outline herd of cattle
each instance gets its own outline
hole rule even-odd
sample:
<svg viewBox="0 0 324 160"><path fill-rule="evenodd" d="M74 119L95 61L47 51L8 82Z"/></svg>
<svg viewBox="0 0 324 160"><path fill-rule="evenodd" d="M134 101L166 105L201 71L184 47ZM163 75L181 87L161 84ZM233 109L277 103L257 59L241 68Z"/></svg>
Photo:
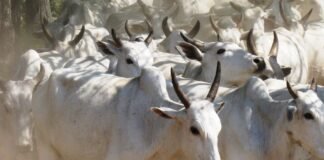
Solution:
<svg viewBox="0 0 324 160"><path fill-rule="evenodd" d="M324 0L252 0L244 6L234 1L213 7L212 0L180 0L150 5L141 0L137 0L132 5L117 9L108 16L102 16L98 10L91 10L89 6L75 1L65 1L62 14L54 23L41 18L41 32L34 33L45 38L49 45L40 49L31 49L24 53L17 62L17 67L10 81L0 80L0 160L7 160L145 160L309 160L324 159L324 86L324 75L321 71L324 67Z"/></svg>

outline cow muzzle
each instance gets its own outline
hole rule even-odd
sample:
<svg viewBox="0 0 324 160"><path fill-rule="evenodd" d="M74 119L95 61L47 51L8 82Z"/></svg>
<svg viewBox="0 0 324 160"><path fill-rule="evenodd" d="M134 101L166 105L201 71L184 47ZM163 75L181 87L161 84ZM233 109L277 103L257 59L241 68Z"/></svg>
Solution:
<svg viewBox="0 0 324 160"><path fill-rule="evenodd" d="M266 68L266 64L263 58L261 57L257 57L253 59L253 61L257 66L256 73L258 73L264 71Z"/></svg>

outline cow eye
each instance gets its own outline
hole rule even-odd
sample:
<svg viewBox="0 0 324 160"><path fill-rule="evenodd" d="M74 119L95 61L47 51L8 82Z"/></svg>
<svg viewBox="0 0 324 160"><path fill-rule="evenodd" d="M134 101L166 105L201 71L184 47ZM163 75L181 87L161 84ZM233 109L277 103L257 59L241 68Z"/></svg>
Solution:
<svg viewBox="0 0 324 160"><path fill-rule="evenodd" d="M142 42L144 40L140 37L136 37L135 40L137 42Z"/></svg>
<svg viewBox="0 0 324 160"><path fill-rule="evenodd" d="M225 53L226 50L222 48L223 49L219 49L217 52L217 54L221 54Z"/></svg>
<svg viewBox="0 0 324 160"><path fill-rule="evenodd" d="M134 63L133 60L132 60L129 58L127 58L126 61L127 64L133 64Z"/></svg>
<svg viewBox="0 0 324 160"><path fill-rule="evenodd" d="M304 116L305 119L309 120L313 120L314 118L313 114L309 113L305 113Z"/></svg>
<svg viewBox="0 0 324 160"><path fill-rule="evenodd" d="M190 128L191 133L196 136L200 135L200 132L199 131L196 127L192 126Z"/></svg>

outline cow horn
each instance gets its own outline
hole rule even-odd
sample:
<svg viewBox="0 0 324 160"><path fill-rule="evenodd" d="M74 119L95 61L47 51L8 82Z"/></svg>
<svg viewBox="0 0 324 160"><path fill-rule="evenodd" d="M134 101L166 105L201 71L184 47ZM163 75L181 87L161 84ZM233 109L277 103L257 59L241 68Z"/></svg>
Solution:
<svg viewBox="0 0 324 160"><path fill-rule="evenodd" d="M230 6L235 10L241 13L242 12L244 11L244 7L236 3L231 1L230 3L229 1Z"/></svg>
<svg viewBox="0 0 324 160"><path fill-rule="evenodd" d="M196 36L200 29L200 22L198 19L195 25L187 35L191 38L194 38Z"/></svg>
<svg viewBox="0 0 324 160"><path fill-rule="evenodd" d="M83 25L80 32L79 33L75 38L75 39L69 42L70 46L75 46L79 43L83 36L85 31L85 26Z"/></svg>
<svg viewBox="0 0 324 160"><path fill-rule="evenodd" d="M211 102L213 102L217 94L220 83L221 75L221 66L219 61L218 60L217 65L216 72L212 85L206 98L208 100Z"/></svg>
<svg viewBox="0 0 324 160"><path fill-rule="evenodd" d="M313 9L312 9L300 20L301 24L305 25L310 17L313 11Z"/></svg>
<svg viewBox="0 0 324 160"><path fill-rule="evenodd" d="M278 40L278 36L276 32L277 31L273 31L273 35L274 37L273 41L269 54L269 56L277 56L278 52L279 44Z"/></svg>
<svg viewBox="0 0 324 160"><path fill-rule="evenodd" d="M275 75L277 79L284 79L285 75L285 74L282 69L278 63L277 59L278 51L278 46L279 42L278 41L278 37L276 31L273 31L273 35L274 37L273 41L269 54L269 60L270 64L274 71Z"/></svg>
<svg viewBox="0 0 324 160"><path fill-rule="evenodd" d="M171 73L172 83L175 91L178 97L183 104L186 109L188 109L190 106L191 105L189 100L186 95L181 91L183 90L181 90L179 85L174 71L172 67L171 69Z"/></svg>
<svg viewBox="0 0 324 160"><path fill-rule="evenodd" d="M290 95L295 99L299 98L298 97L297 93L292 89L290 84L287 80L286 82L287 88Z"/></svg>
<svg viewBox="0 0 324 160"><path fill-rule="evenodd" d="M220 31L218 27L214 22L211 14L209 17L209 18L212 28L213 28L217 35L217 40L220 41L221 41L222 38L221 37L219 33L220 33Z"/></svg>
<svg viewBox="0 0 324 160"><path fill-rule="evenodd" d="M144 21L146 22L149 32L153 31L153 29L151 23L147 20Z"/></svg>
<svg viewBox="0 0 324 160"><path fill-rule="evenodd" d="M181 32L180 33L180 34L184 41L188 42L189 43L194 45L200 49L203 49L204 47L204 43L201 41L193 39L189 37Z"/></svg>
<svg viewBox="0 0 324 160"><path fill-rule="evenodd" d="M150 31L150 32L146 39L145 40L145 44L148 45L152 42L153 38L153 31Z"/></svg>
<svg viewBox="0 0 324 160"><path fill-rule="evenodd" d="M130 38L134 36L133 35L130 31L129 22L128 24L129 20L126 20L125 25L125 30L127 34Z"/></svg>
<svg viewBox="0 0 324 160"><path fill-rule="evenodd" d="M117 47L119 48L123 46L122 43L122 41L118 38L114 29L111 29L111 31L112 37Z"/></svg>
<svg viewBox="0 0 324 160"><path fill-rule="evenodd" d="M289 26L289 22L285 14L284 9L284 3L283 5L284 1L285 0L280 0L279 4L280 14L286 26Z"/></svg>
<svg viewBox="0 0 324 160"><path fill-rule="evenodd" d="M310 89L316 92L317 92L317 83L315 79L316 78L313 78L310 85Z"/></svg>
<svg viewBox="0 0 324 160"><path fill-rule="evenodd" d="M41 25L43 32L45 35L45 36L49 42L53 45L56 43L56 40L48 30L44 23L47 21L44 17L41 21Z"/></svg>
<svg viewBox="0 0 324 160"><path fill-rule="evenodd" d="M255 55L257 55L257 51L256 47L254 43L253 37L253 33L254 29L253 28L248 32L247 41L247 47L250 52Z"/></svg>
<svg viewBox="0 0 324 160"><path fill-rule="evenodd" d="M224 109L225 103L223 101L218 108L217 107L216 113L220 113L218 112L222 111L223 107Z"/></svg>
<svg viewBox="0 0 324 160"><path fill-rule="evenodd" d="M167 37L171 34L172 30L172 29L169 25L168 21L168 17L165 17L162 22L162 29L164 33L166 36Z"/></svg>

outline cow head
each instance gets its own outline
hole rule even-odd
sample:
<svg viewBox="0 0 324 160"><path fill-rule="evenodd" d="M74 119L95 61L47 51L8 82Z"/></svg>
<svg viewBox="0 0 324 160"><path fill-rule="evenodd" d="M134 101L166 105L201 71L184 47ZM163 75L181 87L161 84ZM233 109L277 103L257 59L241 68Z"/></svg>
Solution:
<svg viewBox="0 0 324 160"><path fill-rule="evenodd" d="M32 139L32 133L31 110L31 104L32 96L33 92L40 82L44 76L45 72L43 65L40 72L34 78L21 81L0 81L0 114L6 119L2 123L9 127L5 132L9 132L13 136L14 142L17 147L22 149L31 151L33 146Z"/></svg>
<svg viewBox="0 0 324 160"><path fill-rule="evenodd" d="M128 36L129 36L129 40L131 41L135 41L140 42L145 40L145 39L144 35L136 35L132 33L130 28L131 28L129 24L129 20L126 20L125 25L125 30ZM147 25L149 32L153 32L153 29L151 24L146 20L145 22Z"/></svg>
<svg viewBox="0 0 324 160"><path fill-rule="evenodd" d="M323 141L324 133L324 118L323 120L324 112L324 104L319 98L316 93L316 85L313 80L310 88L304 92L302 91L297 91L293 90L287 81L287 87L290 94L293 98L292 104L288 107L287 112L288 125L288 129L287 133L293 141L298 143L302 147L309 152L314 156L320 159L324 159L324 139Z"/></svg>
<svg viewBox="0 0 324 160"><path fill-rule="evenodd" d="M218 150L218 135L221 129L221 124L217 112L222 108L223 104L216 110L213 102L216 96L217 92L220 82L220 74L221 70L219 61L217 63L217 67L215 76L209 92L206 99L202 100L190 101L187 97L181 90L176 78L175 72L171 69L172 84L176 93L178 97L182 103L183 108L179 110L175 110L170 108L163 107L155 108L151 108L151 110L160 116L167 119L173 119L180 127L176 129L181 133L180 137L179 142L181 142L181 148L185 155L188 155L187 159L198 159L215 160L219 160L220 158Z"/></svg>
<svg viewBox="0 0 324 160"><path fill-rule="evenodd" d="M161 38L163 37L163 33L161 25L162 25L162 19L167 16L172 17L173 17L178 14L179 7L176 1L174 1L174 2L170 8L166 8L162 9L161 8L153 7L147 5L141 0L137 0L137 2L140 6L147 20L149 20L152 25L154 32L154 38Z"/></svg>
<svg viewBox="0 0 324 160"><path fill-rule="evenodd" d="M299 11L295 8L290 5L289 4L286 0L280 0L279 4L280 14L281 15L284 22L285 27L286 27L291 31L298 33L301 35L304 35L306 24L308 20L312 13L313 9L311 9L303 18L301 15Z"/></svg>
<svg viewBox="0 0 324 160"><path fill-rule="evenodd" d="M64 54L68 56L75 57L74 55L77 53L77 55L81 55L83 54L87 55L89 53L96 51L97 49L95 45L95 42L93 38L89 36L84 36L85 32L85 26L82 26L78 34L75 34L75 36L71 35L68 35L75 38L71 40L67 40L66 35L63 41L56 39L47 29L43 22L42 24L42 29L45 35L45 36L52 46L45 51L50 51L54 50L60 53ZM79 57L81 57L80 56L76 56ZM80 42L83 41L82 43Z"/></svg>
<svg viewBox="0 0 324 160"><path fill-rule="evenodd" d="M252 54L246 51L241 48L236 44L232 43L214 42L208 43L204 43L200 41L192 39L183 34L181 34L186 42L181 42L179 45L183 51L182 53L187 57L191 59L199 61L201 64L203 77L201 78L205 81L211 82L215 72L215 62L220 61L224 70L222 73L222 84L233 86L234 85L241 85L253 75L262 73L266 69L266 64L263 58Z"/></svg>
<svg viewBox="0 0 324 160"><path fill-rule="evenodd" d="M215 23L212 17L212 15L210 15L209 19L212 27L215 32L216 32L217 36L217 41L226 42L230 42L238 44L240 44L241 37L241 33L238 27L239 27L239 24L235 23L231 17L227 16L228 17L223 17L218 20L217 23ZM242 20L242 15L241 18ZM240 19L239 21L241 21Z"/></svg>
<svg viewBox="0 0 324 160"><path fill-rule="evenodd" d="M264 53L259 53L259 52L253 38L253 33L254 29L252 28L249 32L247 38L247 49L252 53L259 56L266 55L265 58L269 61L266 61L270 63L269 68L270 66L272 71L273 69L273 75L267 75L265 76L269 78L269 76L273 78L282 79L290 74L291 69L290 67L286 67L280 66L277 60L279 44L278 36L276 32L277 31L273 31L273 42L270 50L268 54Z"/></svg>
<svg viewBox="0 0 324 160"><path fill-rule="evenodd" d="M152 31L144 41L130 41L120 40L117 36L114 29L113 28L111 33L113 38L113 41L109 40L107 44L103 42L97 42L98 47L106 54L110 55L114 55L117 59L116 65L115 68L116 75L126 77L136 77L140 75L143 67L152 65L153 63L153 58L152 54L148 48L149 47L147 47L152 40Z"/></svg>
<svg viewBox="0 0 324 160"><path fill-rule="evenodd" d="M231 7L235 10L241 14L242 18L240 22L240 27L245 31L249 30L250 28L254 27L259 30L264 30L264 19L265 21L268 17L268 8L271 6L272 2L268 3L267 5L261 6L245 7L233 2L230 2Z"/></svg>
<svg viewBox="0 0 324 160"><path fill-rule="evenodd" d="M173 30L168 21L168 17L165 17L162 22L162 29L166 37L160 44L161 49L166 52L174 53L178 52L175 49L175 47L178 41L182 41L182 39L180 35L181 32L186 33L190 38L194 38L198 33L200 29L200 23L198 20L196 23L193 27L189 32L187 32L183 30Z"/></svg>

